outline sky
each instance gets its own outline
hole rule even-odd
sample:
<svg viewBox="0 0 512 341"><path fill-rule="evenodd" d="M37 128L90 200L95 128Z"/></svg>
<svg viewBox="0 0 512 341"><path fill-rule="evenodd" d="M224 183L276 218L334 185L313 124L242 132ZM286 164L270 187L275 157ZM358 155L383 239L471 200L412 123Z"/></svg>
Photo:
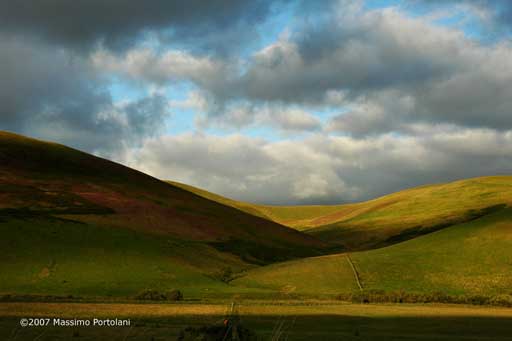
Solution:
<svg viewBox="0 0 512 341"><path fill-rule="evenodd" d="M508 174L512 173L512 1L506 0L275 0L156 0L136 1L106 0L0 0L0 129L61 143L119 162L159 178L187 183L239 200L270 204L334 204L365 200L410 187L486 175Z"/></svg>

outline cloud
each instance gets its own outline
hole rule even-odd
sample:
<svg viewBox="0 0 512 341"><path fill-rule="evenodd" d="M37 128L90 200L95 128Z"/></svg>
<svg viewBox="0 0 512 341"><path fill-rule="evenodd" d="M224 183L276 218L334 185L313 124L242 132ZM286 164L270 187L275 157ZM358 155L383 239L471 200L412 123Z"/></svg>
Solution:
<svg viewBox="0 0 512 341"><path fill-rule="evenodd" d="M184 134L176 136L164 136L146 141L141 149L132 154L127 163L163 179L170 179L198 186L237 199L253 202L278 204L307 203L337 203L367 199L412 186L483 175L508 173L512 172L512 131L498 132L488 129L463 129L449 125L440 127L425 125L414 127L418 131L405 135L388 134L363 138L315 135L302 140L273 142L236 135L222 137L202 134Z"/></svg>
<svg viewBox="0 0 512 341"><path fill-rule="evenodd" d="M488 31L489 33L501 36L501 35L510 33L512 28L512 3L508 0L415 0L410 3L413 5L421 4L432 7L455 6L462 10L467 10L475 19L479 20Z"/></svg>
<svg viewBox="0 0 512 341"><path fill-rule="evenodd" d="M167 102L162 97L154 96L122 104L114 103L108 90L108 83L87 60L64 49L55 49L34 40L20 39L16 37L0 35L0 110L0 126L4 129L57 141L93 152L114 152L126 145L139 142L143 138L157 132L167 114Z"/></svg>
<svg viewBox="0 0 512 341"><path fill-rule="evenodd" d="M142 48L138 47L127 51L124 55L114 54L105 50L98 50L91 57L92 62L99 71L117 75L132 81L141 82L162 86L177 81L192 81L200 87L207 88L216 87L217 83L224 82L228 79L231 70L224 61L205 56L197 56L181 50L170 50L160 53L150 48Z"/></svg>
<svg viewBox="0 0 512 341"><path fill-rule="evenodd" d="M341 115L331 123L331 129L342 130L352 134L359 134L401 130L403 126L414 122L455 124L465 127L484 127L496 129L512 129L512 116L509 111L512 106L512 73L507 71L512 69L512 45L505 41L490 45L481 44L467 37L459 30L435 25L427 18L412 18L394 8L356 13L346 12L294 34L289 38L283 38L256 53L250 66L236 85L237 91L231 92L249 100L308 105L332 105L333 94L338 96L338 103L349 110L348 114Z"/></svg>
<svg viewBox="0 0 512 341"><path fill-rule="evenodd" d="M247 97L264 100L298 102L321 102L329 90L345 90L349 95L358 96L363 92L393 88L404 89L427 82L431 82L445 78L460 70L452 54L469 47L461 32L434 26L425 20L409 18L394 10L347 13L312 27L308 27L289 38L282 39L268 46L255 54L251 66L240 81Z"/></svg>
<svg viewBox="0 0 512 341"><path fill-rule="evenodd" d="M211 1L195 0L182 1L172 0L123 1L117 0L40 0L36 1L26 0L13 1L0 0L0 19L3 31L35 35L53 43L74 49L87 51L99 44L114 50L122 50L134 45L146 32L156 32L167 35L175 41L197 40L196 45L204 41L208 48L214 48L216 44L206 44L211 40L220 46L222 33L239 32L238 37L245 37L255 24L263 20L271 9L271 2L266 0L215 0ZM231 41L242 42L231 34Z"/></svg>
<svg viewBox="0 0 512 341"><path fill-rule="evenodd" d="M237 126L268 122L254 117L267 107L340 106L347 108L350 112L339 116L330 123L330 130L359 135L402 130L407 124L422 122L455 124L466 127L485 127L497 129L508 129L512 127L510 108L512 104L512 73L502 70L512 70L512 44L505 42L487 45L471 40L460 30L436 25L427 17L410 17L395 8L366 11L350 2L312 24L299 25L300 30L282 36L275 42L255 53L247 63L202 56L172 50L159 54L146 50L136 49L129 52L123 57L105 54L96 55L96 64L119 74L161 85L180 80L193 82L208 101L208 116L200 121L221 121L223 117ZM290 113L281 117L275 109L275 121L285 125L283 117L290 118ZM310 119L306 130L316 124Z"/></svg>
<svg viewBox="0 0 512 341"><path fill-rule="evenodd" d="M270 127L286 133L297 132L313 132L322 129L322 124L318 118L303 108L278 105L279 104L252 104L244 102L226 106L225 109L212 115L207 105L204 109L203 114L196 117L196 125L201 128L212 127L229 128L234 128L239 129L247 127Z"/></svg>
<svg viewBox="0 0 512 341"><path fill-rule="evenodd" d="M331 132L340 132L356 136L376 135L393 131L399 131L406 129L408 123L413 120L413 115L415 108L415 100L413 97L401 94L400 91L380 91L376 95L364 97L346 104L351 109L333 117L328 121L326 129Z"/></svg>

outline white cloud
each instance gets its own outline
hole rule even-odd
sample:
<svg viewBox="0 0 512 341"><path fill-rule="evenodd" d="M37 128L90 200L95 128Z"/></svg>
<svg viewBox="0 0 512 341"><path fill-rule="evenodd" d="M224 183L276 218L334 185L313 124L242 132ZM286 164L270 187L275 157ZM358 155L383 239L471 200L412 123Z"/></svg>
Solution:
<svg viewBox="0 0 512 341"><path fill-rule="evenodd" d="M170 179L198 186L234 198L254 202L278 204L303 203L335 203L366 199L416 185L451 180L468 177L512 172L512 132L498 132L488 129L463 129L452 126L437 128L433 126L423 126L424 134L419 136L389 134L363 138L315 135L301 140L272 142L236 135L222 137L202 134L186 134L175 136L165 136L147 141L141 149L132 153L126 163L163 179Z"/></svg>

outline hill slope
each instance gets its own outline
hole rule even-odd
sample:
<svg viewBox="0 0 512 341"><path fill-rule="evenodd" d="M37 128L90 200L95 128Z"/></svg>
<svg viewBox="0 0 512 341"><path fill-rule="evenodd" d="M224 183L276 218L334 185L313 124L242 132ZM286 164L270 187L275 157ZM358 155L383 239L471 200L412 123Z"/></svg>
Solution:
<svg viewBox="0 0 512 341"><path fill-rule="evenodd" d="M487 295L512 294L512 209L505 208L486 216L467 223L460 224L426 235L394 245L375 250L351 253L351 257L360 277L364 289L373 289L389 291L401 290L424 293L443 292L448 294ZM353 273L348 270L346 255L340 254L331 256L317 257L271 265L263 268L249 271L245 276L235 280L234 284L244 287L263 288L297 288L298 293L340 293L347 292L355 287L355 278Z"/></svg>
<svg viewBox="0 0 512 341"><path fill-rule="evenodd" d="M2 281L0 292L81 293L94 294L118 293L161 285L165 287L195 283L209 283L214 286L227 286L221 282L208 277L226 267L238 270L258 264L323 253L326 244L292 229L209 200L118 164L57 144L44 142L5 132L0 132L0 247L3 251L0 260L0 271L8 281Z"/></svg>
<svg viewBox="0 0 512 341"><path fill-rule="evenodd" d="M298 230L302 230L312 226L311 221L323 216L337 212L346 205L312 205L290 206L280 206L262 205L239 201L224 197L220 195L189 185L172 181L167 181L168 183L213 201L236 208L247 213L277 222L278 223Z"/></svg>
<svg viewBox="0 0 512 341"><path fill-rule="evenodd" d="M310 223L313 227L305 231L324 240L336 240L352 250L369 249L388 245L409 239L453 225L470 221L493 212L498 209L512 204L512 176L493 176L461 180L449 183L424 186L398 192L366 202L343 206L339 211L313 220Z"/></svg>
<svg viewBox="0 0 512 341"><path fill-rule="evenodd" d="M228 205L257 216L265 217L284 225L300 230L327 241L335 241L352 250L370 249L388 245L412 238L456 224L469 221L487 214L500 207L512 204L512 176L494 176L462 180L450 183L423 186L394 193L361 203L326 206L270 206L253 204L232 200L191 186L173 183L182 188L215 201Z"/></svg>

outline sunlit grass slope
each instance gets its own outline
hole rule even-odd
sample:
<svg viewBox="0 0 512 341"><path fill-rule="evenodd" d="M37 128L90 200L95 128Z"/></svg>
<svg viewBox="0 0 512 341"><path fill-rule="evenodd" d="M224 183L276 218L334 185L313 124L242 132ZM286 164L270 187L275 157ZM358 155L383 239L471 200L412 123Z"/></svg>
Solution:
<svg viewBox="0 0 512 341"><path fill-rule="evenodd" d="M415 291L441 291L449 293L496 294L504 293L512 295L512 209L504 209L495 213L468 223L458 225L402 243L376 250L354 253L352 258L358 269L364 286L368 288L380 288L390 290L405 289Z"/></svg>
<svg viewBox="0 0 512 341"><path fill-rule="evenodd" d="M368 249L384 246L405 240L455 224L468 221L492 212L494 206L507 205L512 204L512 176L494 176L461 180L451 183L423 186L398 192L361 203L327 206L269 206L252 204L233 200L190 186L177 183L175 185L212 200L234 207L254 215L261 216L308 233L330 242L335 241L352 250Z"/></svg>
<svg viewBox="0 0 512 341"><path fill-rule="evenodd" d="M321 217L312 221L313 228L306 231L325 240L335 240L340 242L351 249L367 249L383 246L405 240L455 224L472 220L490 213L495 210L512 203L512 176L494 176L462 180L450 183L425 186L402 191L362 203L347 205L335 213Z"/></svg>
<svg viewBox="0 0 512 341"><path fill-rule="evenodd" d="M394 245L375 250L351 253L351 258L358 272L364 289L426 293L441 292L448 294L483 295L512 294L512 209L506 208L470 222L448 227L442 230ZM323 257L317 257L282 263L249 271L245 276L234 281L235 284L257 288L295 288L299 291L322 293L338 292L342 293L355 288L354 275L348 267L345 253Z"/></svg>
<svg viewBox="0 0 512 341"><path fill-rule="evenodd" d="M280 206L262 205L239 201L224 197L220 195L189 185L172 181L167 181L168 183L186 190L208 199L233 207L253 215L269 219L286 226L292 227L298 230L301 230L312 226L311 221L320 217L337 212L345 206L343 205L312 205L290 206Z"/></svg>
<svg viewBox="0 0 512 341"><path fill-rule="evenodd" d="M274 264L249 271L239 278L231 282L235 285L250 288L261 288L270 289L284 293L302 294L319 296L327 294L338 294L341 292L351 292L358 288L351 268L345 255L330 255Z"/></svg>

